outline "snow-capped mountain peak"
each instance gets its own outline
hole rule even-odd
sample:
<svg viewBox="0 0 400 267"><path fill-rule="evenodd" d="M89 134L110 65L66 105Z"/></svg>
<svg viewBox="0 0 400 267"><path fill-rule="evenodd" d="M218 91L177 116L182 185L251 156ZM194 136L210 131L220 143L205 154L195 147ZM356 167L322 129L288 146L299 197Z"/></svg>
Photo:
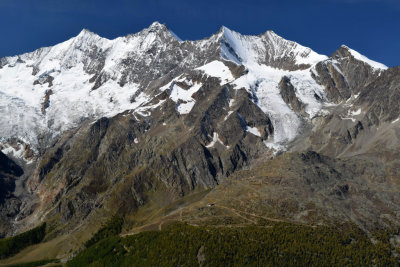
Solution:
<svg viewBox="0 0 400 267"><path fill-rule="evenodd" d="M365 63L372 67L375 70L385 70L388 68L387 66L383 64L370 59L356 51L347 46L343 44L342 46L341 44L341 49L346 50L349 54L350 55L357 60Z"/></svg>
<svg viewBox="0 0 400 267"><path fill-rule="evenodd" d="M134 110L152 98L157 93L157 89L187 71L198 69L213 69L211 76L223 73L222 83L230 82L237 88L244 88L257 97L257 104L268 114L276 125L275 140L285 141L293 139L300 124L296 114L283 101L278 87L282 78L288 76L295 89L296 95L305 105L304 111L311 117L318 113L322 106L320 102L324 94L323 89L311 76L311 68L317 63L328 58L295 42L287 40L270 31L260 35L243 35L224 26L215 34L208 38L197 41L182 41L164 24L155 22L138 33L108 40L84 28L77 36L54 46L42 48L19 56L0 58L0 125L4 126L0 131L0 139L17 138L36 147L49 145L39 143L56 137L64 131L78 125L85 119L95 119L105 116L112 116L126 110ZM246 68L248 72L235 80L223 60L233 62ZM285 120L296 126L291 130L285 129L286 125L278 126ZM355 51L349 50L355 59L361 58ZM223 71L214 71L216 67L223 66ZM282 133L281 138L277 137L280 129ZM43 138L39 142L39 136L48 136ZM214 63L204 67L209 62ZM316 99L314 95L321 97Z"/></svg>
<svg viewBox="0 0 400 267"><path fill-rule="evenodd" d="M244 35L222 26L218 34L221 42L221 55L224 59L232 61L238 64L251 62L260 64L264 64L273 67L286 70L306 69L319 62L327 59L327 56L318 54L309 48L292 41L287 40L281 37L272 31L268 31L260 36Z"/></svg>
<svg viewBox="0 0 400 267"><path fill-rule="evenodd" d="M226 60L232 61L238 64L245 62L252 62L257 60L257 55L254 54L254 49L253 49L255 37L251 36L244 36L237 32L231 30L224 26L222 26L218 34L219 40L221 43L221 56Z"/></svg>
<svg viewBox="0 0 400 267"><path fill-rule="evenodd" d="M167 26L166 25L161 23L157 21L153 22L148 28L150 30L159 30L159 29L163 30L167 29Z"/></svg>
<svg viewBox="0 0 400 267"><path fill-rule="evenodd" d="M98 37L100 36L95 33L89 30L90 29L83 28L80 32L75 38L81 38L87 36L98 36Z"/></svg>
<svg viewBox="0 0 400 267"><path fill-rule="evenodd" d="M327 56L318 54L311 49L307 47L301 45L296 42L287 40L278 35L274 32L270 30L266 32L263 36L268 45L270 53L274 58L293 58L296 65L302 65L302 64L310 66L315 64L328 58Z"/></svg>

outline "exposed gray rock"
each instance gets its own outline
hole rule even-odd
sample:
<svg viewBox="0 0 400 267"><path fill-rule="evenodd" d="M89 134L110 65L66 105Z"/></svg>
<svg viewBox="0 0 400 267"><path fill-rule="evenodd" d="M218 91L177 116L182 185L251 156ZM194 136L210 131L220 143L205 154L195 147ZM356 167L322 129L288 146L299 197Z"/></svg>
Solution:
<svg viewBox="0 0 400 267"><path fill-rule="evenodd" d="M328 61L319 62L315 67L318 75L314 75L314 79L319 83L325 87L327 95L329 100L337 103L343 100L347 100L351 95L351 90L348 85L345 78L337 65L336 67L333 62L328 60Z"/></svg>
<svg viewBox="0 0 400 267"><path fill-rule="evenodd" d="M7 58L3 57L4 58L0 58L0 69L4 67L4 66L8 64L8 62Z"/></svg>
<svg viewBox="0 0 400 267"><path fill-rule="evenodd" d="M35 80L33 84L34 85L39 84L44 85L42 84L48 83L48 87L52 87L53 85L53 83L54 77L53 77L50 75L44 75L40 77L38 78L40 79Z"/></svg>
<svg viewBox="0 0 400 267"><path fill-rule="evenodd" d="M394 68L390 68L382 73L379 77L364 88L360 93L360 95L356 101L357 106L358 105L368 110L364 119L367 125L378 125L383 122L390 122L396 120L400 115L400 109L399 105L400 97L400 67L396 67Z"/></svg>
<svg viewBox="0 0 400 267"><path fill-rule="evenodd" d="M305 106L297 97L295 93L295 89L293 85L291 83L289 78L285 76L284 76L280 82L279 84L280 92L284 101L297 113L305 115Z"/></svg>

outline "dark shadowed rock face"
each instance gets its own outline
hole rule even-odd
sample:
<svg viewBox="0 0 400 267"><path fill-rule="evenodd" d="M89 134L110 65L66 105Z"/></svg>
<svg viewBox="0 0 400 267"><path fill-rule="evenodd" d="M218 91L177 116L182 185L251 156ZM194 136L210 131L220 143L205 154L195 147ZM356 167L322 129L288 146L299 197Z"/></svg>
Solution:
<svg viewBox="0 0 400 267"><path fill-rule="evenodd" d="M13 195L15 188L15 180L23 174L23 169L19 166L0 151L0 215L3 219L0 222L0 236L2 237L8 233L12 227L10 222L5 218L13 218L18 214L20 210L21 202L18 198Z"/></svg>
<svg viewBox="0 0 400 267"><path fill-rule="evenodd" d="M22 175L23 174L23 170L13 161L10 159L0 151L0 172L4 175L12 175L17 177Z"/></svg>
<svg viewBox="0 0 400 267"><path fill-rule="evenodd" d="M301 102L297 97L295 93L295 89L293 85L291 83L289 78L285 76L286 77L283 77L279 84L280 92L284 101L297 113L305 115L304 114L306 113L304 111L305 107L304 103Z"/></svg>

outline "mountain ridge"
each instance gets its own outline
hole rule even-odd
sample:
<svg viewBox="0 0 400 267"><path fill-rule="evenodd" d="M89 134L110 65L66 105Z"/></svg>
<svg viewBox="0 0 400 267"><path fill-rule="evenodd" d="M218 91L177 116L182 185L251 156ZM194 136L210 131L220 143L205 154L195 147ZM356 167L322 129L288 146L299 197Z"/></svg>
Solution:
<svg viewBox="0 0 400 267"><path fill-rule="evenodd" d="M32 73L40 76L34 83L50 87L53 77L51 73L58 72L63 69L72 67L83 60L85 72L93 76L89 79L83 78L90 83L94 83L92 90L96 89L110 79L117 79L120 85L124 86L126 82L133 83L133 87L131 91L132 96L141 92L135 92L135 81L128 82L132 75L125 71L123 65L119 67L112 62L116 59L119 60L130 56L116 54L111 51L106 60L99 53L103 50L129 51L128 46L122 46L118 43L123 43L130 42L129 40L144 34L146 38L143 37L139 47L145 48L157 39L153 34L161 36L169 31L166 25L156 22L136 34L128 35L111 40L101 37L96 34L84 29L76 36L56 46L41 48L33 52L24 54L19 56L2 58L2 66L7 61L14 60L7 65L24 64L18 61L32 60L32 58L45 58L38 61L36 59L31 63ZM256 56L263 63L274 67L292 70L298 68L304 68L311 67L311 65L327 59L326 57L316 54L310 49L302 46L294 42L286 40L269 31L258 36L244 36L223 26L218 32L210 37L199 41L185 41L182 43L194 43L198 42L201 46L207 43L221 42L233 42L230 46L236 46L236 52L240 54L247 61L254 62ZM239 65L243 62L235 62L235 59L229 58L229 47L224 47L224 43L222 43L221 54L224 59L232 60ZM256 51L260 47L271 47L269 52L265 51L265 56L253 55L254 45L256 45ZM300 60L300 65L305 64L305 66L295 66L296 57L302 58L302 55L308 57L311 52L313 59L309 62ZM46 90L42 93L47 101L43 102L47 107L51 102L52 94L54 94L54 89L50 95ZM276 47L283 47L284 50L289 45L289 50L280 55ZM85 55L92 49L92 57L99 57L101 58L92 60ZM37 109L39 104L37 99L35 103L31 103L29 106ZM261 40L256 38L261 38L268 43L260 45L256 43ZM250 42L250 47L245 48L246 41L251 39L255 40ZM125 108L118 109L120 112L126 109L133 108L127 103ZM299 52L293 52L292 49L300 48ZM286 66L279 62L275 62L275 60L285 62ZM198 68L205 62L196 64ZM153 79L158 76L151 75L150 79ZM51 63L60 59L60 63ZM284 44L276 46L276 42ZM172 34L168 34L167 38L172 36ZM217 54L213 58L218 59ZM120 99L119 102L127 100ZM25 139L19 136L18 139ZM90 97L90 93L85 97ZM292 62L288 65L287 66L287 62ZM91 48L94 44L95 48ZM32 143L31 139L28 143ZM24 101L30 101L30 99Z"/></svg>
<svg viewBox="0 0 400 267"><path fill-rule="evenodd" d="M217 196L215 203L235 203L232 198L239 198L250 206L236 206L260 216L273 213L271 219L333 224L340 218L368 231L376 225L367 221L368 214L381 216L373 222L385 228L398 225L396 211L400 205L394 188L399 182L397 151L400 147L400 130L398 102L400 89L399 68L386 68L361 57L347 47L339 47L329 58L295 42L286 40L269 31L257 36L242 35L224 27L210 37L196 41L181 41L162 24L156 22L138 33L108 40L86 30L63 43L19 56L0 59L0 150L19 165L25 173L20 177L14 177L15 189L8 192L0 212L4 219L0 224L1 235L6 236L19 232L45 221L52 227L48 239L70 242L69 235L82 235L84 239L105 220L116 213L124 217L126 230L141 228L183 210L178 203L187 198L189 211L180 217L190 222L196 207ZM287 198L280 200L278 194L261 195L276 185ZM296 207L291 215L275 205ZM244 189L259 184L252 195ZM301 188L298 200L288 197ZM205 213L205 221L215 219L213 213ZM321 213L319 217L302 217L306 214ZM67 255L67 251L58 248L57 255ZM364 204L371 194L376 198ZM384 206L394 207L390 213Z"/></svg>

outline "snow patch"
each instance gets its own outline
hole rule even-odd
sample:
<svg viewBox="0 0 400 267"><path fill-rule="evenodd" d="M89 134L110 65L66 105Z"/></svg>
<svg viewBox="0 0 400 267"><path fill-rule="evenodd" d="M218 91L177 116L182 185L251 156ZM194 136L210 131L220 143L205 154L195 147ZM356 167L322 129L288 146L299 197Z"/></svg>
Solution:
<svg viewBox="0 0 400 267"><path fill-rule="evenodd" d="M3 149L0 151L6 155L11 156L12 156L15 158L21 159L25 161L28 165L29 164L33 163L33 160L27 160L25 157L25 153L26 151L24 145L18 142L17 144L17 148L14 148L14 147L7 144L3 144Z"/></svg>
<svg viewBox="0 0 400 267"><path fill-rule="evenodd" d="M201 88L202 84L200 83L194 83L190 88L186 90L178 86L177 84L173 84L171 88L171 92L170 97L173 101L177 103L177 108L176 106L177 111L181 114L188 114L191 110L195 104L196 101L192 98L192 95L198 91Z"/></svg>
<svg viewBox="0 0 400 267"><path fill-rule="evenodd" d="M279 152L281 151L285 151L286 150L286 146L285 145L269 141L264 141L264 144L273 151L274 156L275 155Z"/></svg>
<svg viewBox="0 0 400 267"><path fill-rule="evenodd" d="M361 114L361 108L359 108L359 109L355 111L351 111L350 114L352 116L356 116Z"/></svg>
<svg viewBox="0 0 400 267"><path fill-rule="evenodd" d="M259 130L255 127L251 127L247 126L246 129L246 131L252 133L254 135L261 137L261 134Z"/></svg>
<svg viewBox="0 0 400 267"><path fill-rule="evenodd" d="M214 132L213 135L213 140L207 145L206 146L207 148L211 148L212 147L217 143L219 143L227 148L229 148L229 146L225 146L223 142L219 139L219 137L218 133Z"/></svg>
<svg viewBox="0 0 400 267"><path fill-rule="evenodd" d="M349 117L343 117L340 119L347 120L351 120L352 122L356 122L356 119L353 117L360 115L362 111L360 107L359 109L355 111L350 111L349 109L347 116Z"/></svg>
<svg viewBox="0 0 400 267"><path fill-rule="evenodd" d="M222 62L217 60L215 60L201 67L197 68L197 70L200 70L210 76L219 78L221 81L221 85L228 83L234 80L234 77L233 77L231 72L227 66Z"/></svg>
<svg viewBox="0 0 400 267"><path fill-rule="evenodd" d="M338 73L340 73L344 78L345 76L344 75L337 65L339 63L335 60L332 60L332 65Z"/></svg>
<svg viewBox="0 0 400 267"><path fill-rule="evenodd" d="M136 109L135 110L135 111L143 116L150 116L151 114L151 110L155 109L163 104L166 100L161 100L157 103L152 105L144 106L142 106Z"/></svg>
<svg viewBox="0 0 400 267"><path fill-rule="evenodd" d="M228 118L234 111L229 111L227 115L224 117L224 121L226 121Z"/></svg>

